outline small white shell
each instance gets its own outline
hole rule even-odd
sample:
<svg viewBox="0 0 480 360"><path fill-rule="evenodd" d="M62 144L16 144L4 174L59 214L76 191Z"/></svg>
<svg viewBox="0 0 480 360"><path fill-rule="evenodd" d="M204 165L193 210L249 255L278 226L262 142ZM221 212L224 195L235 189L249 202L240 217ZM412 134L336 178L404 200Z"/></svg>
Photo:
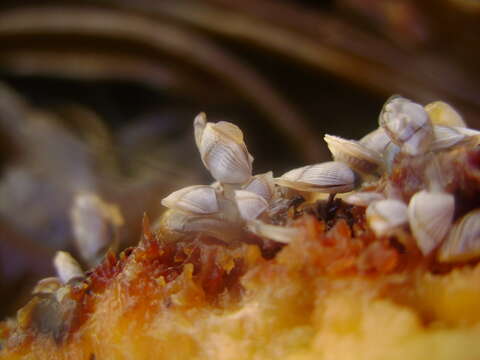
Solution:
<svg viewBox="0 0 480 360"><path fill-rule="evenodd" d="M393 231L407 223L407 206L399 200L388 199L371 203L367 208L366 213L367 222L377 236L387 235Z"/></svg>
<svg viewBox="0 0 480 360"><path fill-rule="evenodd" d="M455 206L454 196L448 193L420 191L415 194L411 199L408 208L408 216L411 230L414 236L418 246L423 255L428 255L439 245L451 227Z"/></svg>
<svg viewBox="0 0 480 360"><path fill-rule="evenodd" d="M453 107L446 103L442 101L436 101L426 105L425 108L433 125L436 125L452 127L465 127L467 126L462 117Z"/></svg>
<svg viewBox="0 0 480 360"><path fill-rule="evenodd" d="M268 208L268 204L266 200L261 196L249 191L243 190L235 190L235 199L240 215L243 219L247 221L255 219Z"/></svg>
<svg viewBox="0 0 480 360"><path fill-rule="evenodd" d="M253 157L249 154L243 139L243 133L236 125L223 121L216 123L207 123L204 114L201 114L194 119L195 139L200 153L202 161L215 179L223 183L232 184L243 184L251 178Z"/></svg>
<svg viewBox="0 0 480 360"><path fill-rule="evenodd" d="M243 190L249 191L261 196L268 202L271 200L274 194L274 185L273 174L271 171L266 173L253 176L243 187Z"/></svg>
<svg viewBox="0 0 480 360"><path fill-rule="evenodd" d="M296 228L280 226L263 223L262 221L258 220L254 220L247 223L247 227L249 231L261 237L283 243L289 243L300 234L300 230Z"/></svg>
<svg viewBox="0 0 480 360"><path fill-rule="evenodd" d="M402 152L411 155L417 155L425 153L428 150L433 139L433 132L432 125L426 112L422 106L407 99L399 96L393 96L387 100L380 114L379 122L392 141L400 147Z"/></svg>
<svg viewBox="0 0 480 360"><path fill-rule="evenodd" d="M172 193L161 201L162 205L171 209L181 210L189 213L205 215L206 214L212 214L218 212L219 208L218 207L217 196L214 188L207 185L196 185L183 188Z"/></svg>
<svg viewBox="0 0 480 360"><path fill-rule="evenodd" d="M382 154L391 142L391 140L388 136L383 128L380 127L366 135L358 141L359 143L368 148L378 153Z"/></svg>
<svg viewBox="0 0 480 360"><path fill-rule="evenodd" d="M118 238L120 229L124 221L119 209L116 205L106 203L97 195L90 193L78 193L74 197L70 215L75 244L83 260L92 265L96 265L102 258L108 248L115 249L119 240Z"/></svg>
<svg viewBox="0 0 480 360"><path fill-rule="evenodd" d="M302 191L333 193L347 192L353 190L355 187L357 179L354 172L345 164L340 162L333 161L314 165L307 166L289 171L279 178L275 179L276 183L282 186Z"/></svg>
<svg viewBox="0 0 480 360"><path fill-rule="evenodd" d="M328 147L332 154L335 161L343 162L350 166L353 169L364 174L373 174L383 167L383 160L381 154L374 150L368 148L355 140L349 140L327 134L324 137L325 142L327 143Z"/></svg>
<svg viewBox="0 0 480 360"><path fill-rule="evenodd" d="M440 248L438 254L438 260L442 262L448 262L467 261L480 256L480 209L471 211L454 224L447 238Z"/></svg>
<svg viewBox="0 0 480 360"><path fill-rule="evenodd" d="M343 201L349 204L365 207L369 206L372 203L376 201L384 200L385 198L381 193L375 192L355 192L351 194L342 198Z"/></svg>
<svg viewBox="0 0 480 360"><path fill-rule="evenodd" d="M73 279L78 278L83 278L84 274L78 262L67 252L62 251L58 251L55 256L53 261L56 272L62 283L66 283Z"/></svg>
<svg viewBox="0 0 480 360"><path fill-rule="evenodd" d="M463 141L467 138L467 135L460 132L454 128L445 126L433 126L434 135L434 139L429 150L436 151L444 149L447 149Z"/></svg>

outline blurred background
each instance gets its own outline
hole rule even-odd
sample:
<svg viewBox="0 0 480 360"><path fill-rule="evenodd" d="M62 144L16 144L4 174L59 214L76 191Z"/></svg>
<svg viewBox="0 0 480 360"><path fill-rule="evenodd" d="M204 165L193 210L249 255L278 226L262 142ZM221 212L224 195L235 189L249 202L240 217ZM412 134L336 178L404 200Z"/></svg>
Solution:
<svg viewBox="0 0 480 360"><path fill-rule="evenodd" d="M242 128L253 157L255 174L273 169L275 176L290 168L330 159L322 138L325 133L356 139L377 127L377 116L385 100L396 92L423 104L439 98L455 106L473 128L480 126L480 89L479 74L480 2L476 0L234 0L168 0L0 1L0 319L12 314L25 302L37 280L54 274L52 259L57 249L65 249L80 257L74 240L72 208L78 193L92 194L122 213L122 225L115 229L122 248L138 242L142 215L146 211L153 221L161 213L160 199L168 193L183 186L211 182L199 158L193 139L192 120L197 113L205 110L210 121L229 120ZM90 223L87 216L86 229L99 229Z"/></svg>

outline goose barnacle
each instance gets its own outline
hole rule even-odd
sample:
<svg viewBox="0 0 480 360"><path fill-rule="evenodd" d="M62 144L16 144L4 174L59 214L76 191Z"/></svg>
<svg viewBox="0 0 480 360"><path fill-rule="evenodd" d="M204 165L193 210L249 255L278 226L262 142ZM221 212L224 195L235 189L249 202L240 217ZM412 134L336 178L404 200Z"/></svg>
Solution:
<svg viewBox="0 0 480 360"><path fill-rule="evenodd" d="M397 95L389 98L385 104L379 116L379 123L393 142L400 147L402 152L411 155L417 155L425 153L428 150L433 139L433 132L432 125L427 113L422 106L407 99Z"/></svg>
<svg viewBox="0 0 480 360"><path fill-rule="evenodd" d="M212 186L204 185L194 185L175 191L161 201L162 205L168 208L179 210L194 214L212 214L218 212L219 209L217 199L216 191Z"/></svg>
<svg viewBox="0 0 480 360"><path fill-rule="evenodd" d="M227 184L243 184L251 178L253 157L249 154L243 139L243 133L236 125L223 121L216 123L212 123L206 122L206 116L202 113L196 117L194 121L195 137L196 143L200 153L202 161L213 177L220 182Z"/></svg>

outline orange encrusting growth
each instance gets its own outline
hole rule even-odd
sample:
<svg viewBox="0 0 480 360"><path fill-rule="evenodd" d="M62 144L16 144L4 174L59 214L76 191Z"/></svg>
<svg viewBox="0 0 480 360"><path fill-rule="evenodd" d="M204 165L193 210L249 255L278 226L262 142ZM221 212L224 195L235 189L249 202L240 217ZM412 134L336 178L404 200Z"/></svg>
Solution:
<svg viewBox="0 0 480 360"><path fill-rule="evenodd" d="M422 258L406 232L390 238L377 238L365 226L363 209L340 204L340 215L325 223L307 212L289 224L303 230L302 235L287 246L277 248L275 257L256 243L258 239L252 238L245 243L226 244L206 236L190 236L171 243L161 234L151 234L146 223L143 239L137 247L125 250L117 257L111 254L81 282L71 284L69 292L59 301L35 297L19 314L17 326L7 321L2 326L3 349L1 359L228 359L406 359L424 359L427 354L433 359L468 359L480 357L480 309L480 267L476 265L442 268L442 274L433 274L435 267L431 259ZM61 321L48 322L35 312L38 306L61 314Z"/></svg>

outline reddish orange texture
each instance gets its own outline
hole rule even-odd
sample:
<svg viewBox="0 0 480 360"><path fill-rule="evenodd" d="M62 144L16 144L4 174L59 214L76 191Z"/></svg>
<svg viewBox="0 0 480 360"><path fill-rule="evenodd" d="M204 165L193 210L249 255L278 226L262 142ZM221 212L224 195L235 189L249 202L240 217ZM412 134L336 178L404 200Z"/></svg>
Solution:
<svg viewBox="0 0 480 360"><path fill-rule="evenodd" d="M342 276L358 274L387 273L394 271L400 264L400 253L390 242L388 238L376 239L373 233L366 229L364 225L363 212L358 212L353 230L344 219L339 219L330 230L325 231L325 223L310 215L303 217L294 224L304 231L303 236L287 247L279 254L279 261L288 265L294 262L289 259L296 259L295 264L302 264L306 271L313 272L317 275L335 275Z"/></svg>

